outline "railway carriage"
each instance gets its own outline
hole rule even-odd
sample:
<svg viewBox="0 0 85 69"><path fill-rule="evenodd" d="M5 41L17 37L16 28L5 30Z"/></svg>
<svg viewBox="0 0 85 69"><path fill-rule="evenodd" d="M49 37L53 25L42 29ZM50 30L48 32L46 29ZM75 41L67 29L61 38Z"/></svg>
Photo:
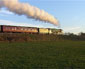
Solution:
<svg viewBox="0 0 85 69"><path fill-rule="evenodd" d="M62 29L51 29L52 34L62 34Z"/></svg>
<svg viewBox="0 0 85 69"><path fill-rule="evenodd" d="M37 28L28 27L24 27L12 26L7 26L3 25L1 26L0 27L1 31L4 32L13 32L18 33L16 32L23 33L38 33L38 32Z"/></svg>
<svg viewBox="0 0 85 69"><path fill-rule="evenodd" d="M49 32L50 31L46 28L39 28L39 33L42 34L48 34Z"/></svg>
<svg viewBox="0 0 85 69"><path fill-rule="evenodd" d="M1 31L1 25L0 27L0 33Z"/></svg>
<svg viewBox="0 0 85 69"><path fill-rule="evenodd" d="M62 29L57 29L45 28L41 28L31 27L27 27L17 26L13 26L1 25L0 28L0 32L5 33L5 32L10 33L8 32L15 33L30 33L35 34L33 33L40 34L62 34Z"/></svg>

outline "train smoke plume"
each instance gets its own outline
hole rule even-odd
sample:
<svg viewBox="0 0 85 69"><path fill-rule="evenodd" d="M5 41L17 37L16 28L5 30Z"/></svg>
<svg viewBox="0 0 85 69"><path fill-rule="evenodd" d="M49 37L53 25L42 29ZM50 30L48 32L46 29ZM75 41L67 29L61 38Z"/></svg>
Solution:
<svg viewBox="0 0 85 69"><path fill-rule="evenodd" d="M17 0L0 0L0 8L4 7L8 9L10 11L15 13L16 14L21 15L25 15L29 18L31 18L42 21L52 23L50 24L58 25L58 20L53 16L49 14L43 10L40 10L39 8L29 5L31 4L25 3L21 3Z"/></svg>

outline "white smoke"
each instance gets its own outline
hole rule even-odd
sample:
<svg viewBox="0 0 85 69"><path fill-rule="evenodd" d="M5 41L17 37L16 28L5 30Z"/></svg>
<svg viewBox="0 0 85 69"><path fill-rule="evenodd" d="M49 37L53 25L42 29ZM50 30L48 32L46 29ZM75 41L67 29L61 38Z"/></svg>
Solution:
<svg viewBox="0 0 85 69"><path fill-rule="evenodd" d="M8 9L10 11L15 13L16 14L21 15L25 15L29 18L34 18L34 19L42 21L52 23L50 24L58 25L58 20L53 16L49 14L43 10L40 10L39 8L29 5L31 4L25 3L21 3L17 0L0 0L0 8L4 7Z"/></svg>

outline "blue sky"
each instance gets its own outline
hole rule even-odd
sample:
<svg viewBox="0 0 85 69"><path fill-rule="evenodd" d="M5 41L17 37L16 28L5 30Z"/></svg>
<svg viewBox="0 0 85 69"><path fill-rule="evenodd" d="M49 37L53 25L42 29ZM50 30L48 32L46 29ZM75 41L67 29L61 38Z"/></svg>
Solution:
<svg viewBox="0 0 85 69"><path fill-rule="evenodd" d="M85 1L83 0L20 0L18 1L28 3L30 4L44 10L55 17L59 20L61 27L60 25L61 30L62 28L64 32L70 32L74 33L85 32ZM27 17L23 15L21 16L18 15L8 11L8 10L5 9L7 8L3 8L1 9L0 10L0 24L3 25L1 24L10 25L15 25L30 26L42 27L47 28L58 28L58 27L53 25L49 23L45 23L40 21L37 21L33 19L25 18Z"/></svg>

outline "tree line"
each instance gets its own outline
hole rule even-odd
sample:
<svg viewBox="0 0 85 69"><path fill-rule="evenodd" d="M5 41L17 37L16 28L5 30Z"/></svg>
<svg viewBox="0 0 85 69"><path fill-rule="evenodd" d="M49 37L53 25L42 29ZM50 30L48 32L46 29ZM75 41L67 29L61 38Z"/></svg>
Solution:
<svg viewBox="0 0 85 69"><path fill-rule="evenodd" d="M63 40L61 41L66 40L80 41L85 41L85 33L81 33L77 35L76 35L72 33L66 33L62 35L58 35L54 34L56 35L52 34L34 34L20 33L0 33L0 42L22 42L35 41L59 41Z"/></svg>

